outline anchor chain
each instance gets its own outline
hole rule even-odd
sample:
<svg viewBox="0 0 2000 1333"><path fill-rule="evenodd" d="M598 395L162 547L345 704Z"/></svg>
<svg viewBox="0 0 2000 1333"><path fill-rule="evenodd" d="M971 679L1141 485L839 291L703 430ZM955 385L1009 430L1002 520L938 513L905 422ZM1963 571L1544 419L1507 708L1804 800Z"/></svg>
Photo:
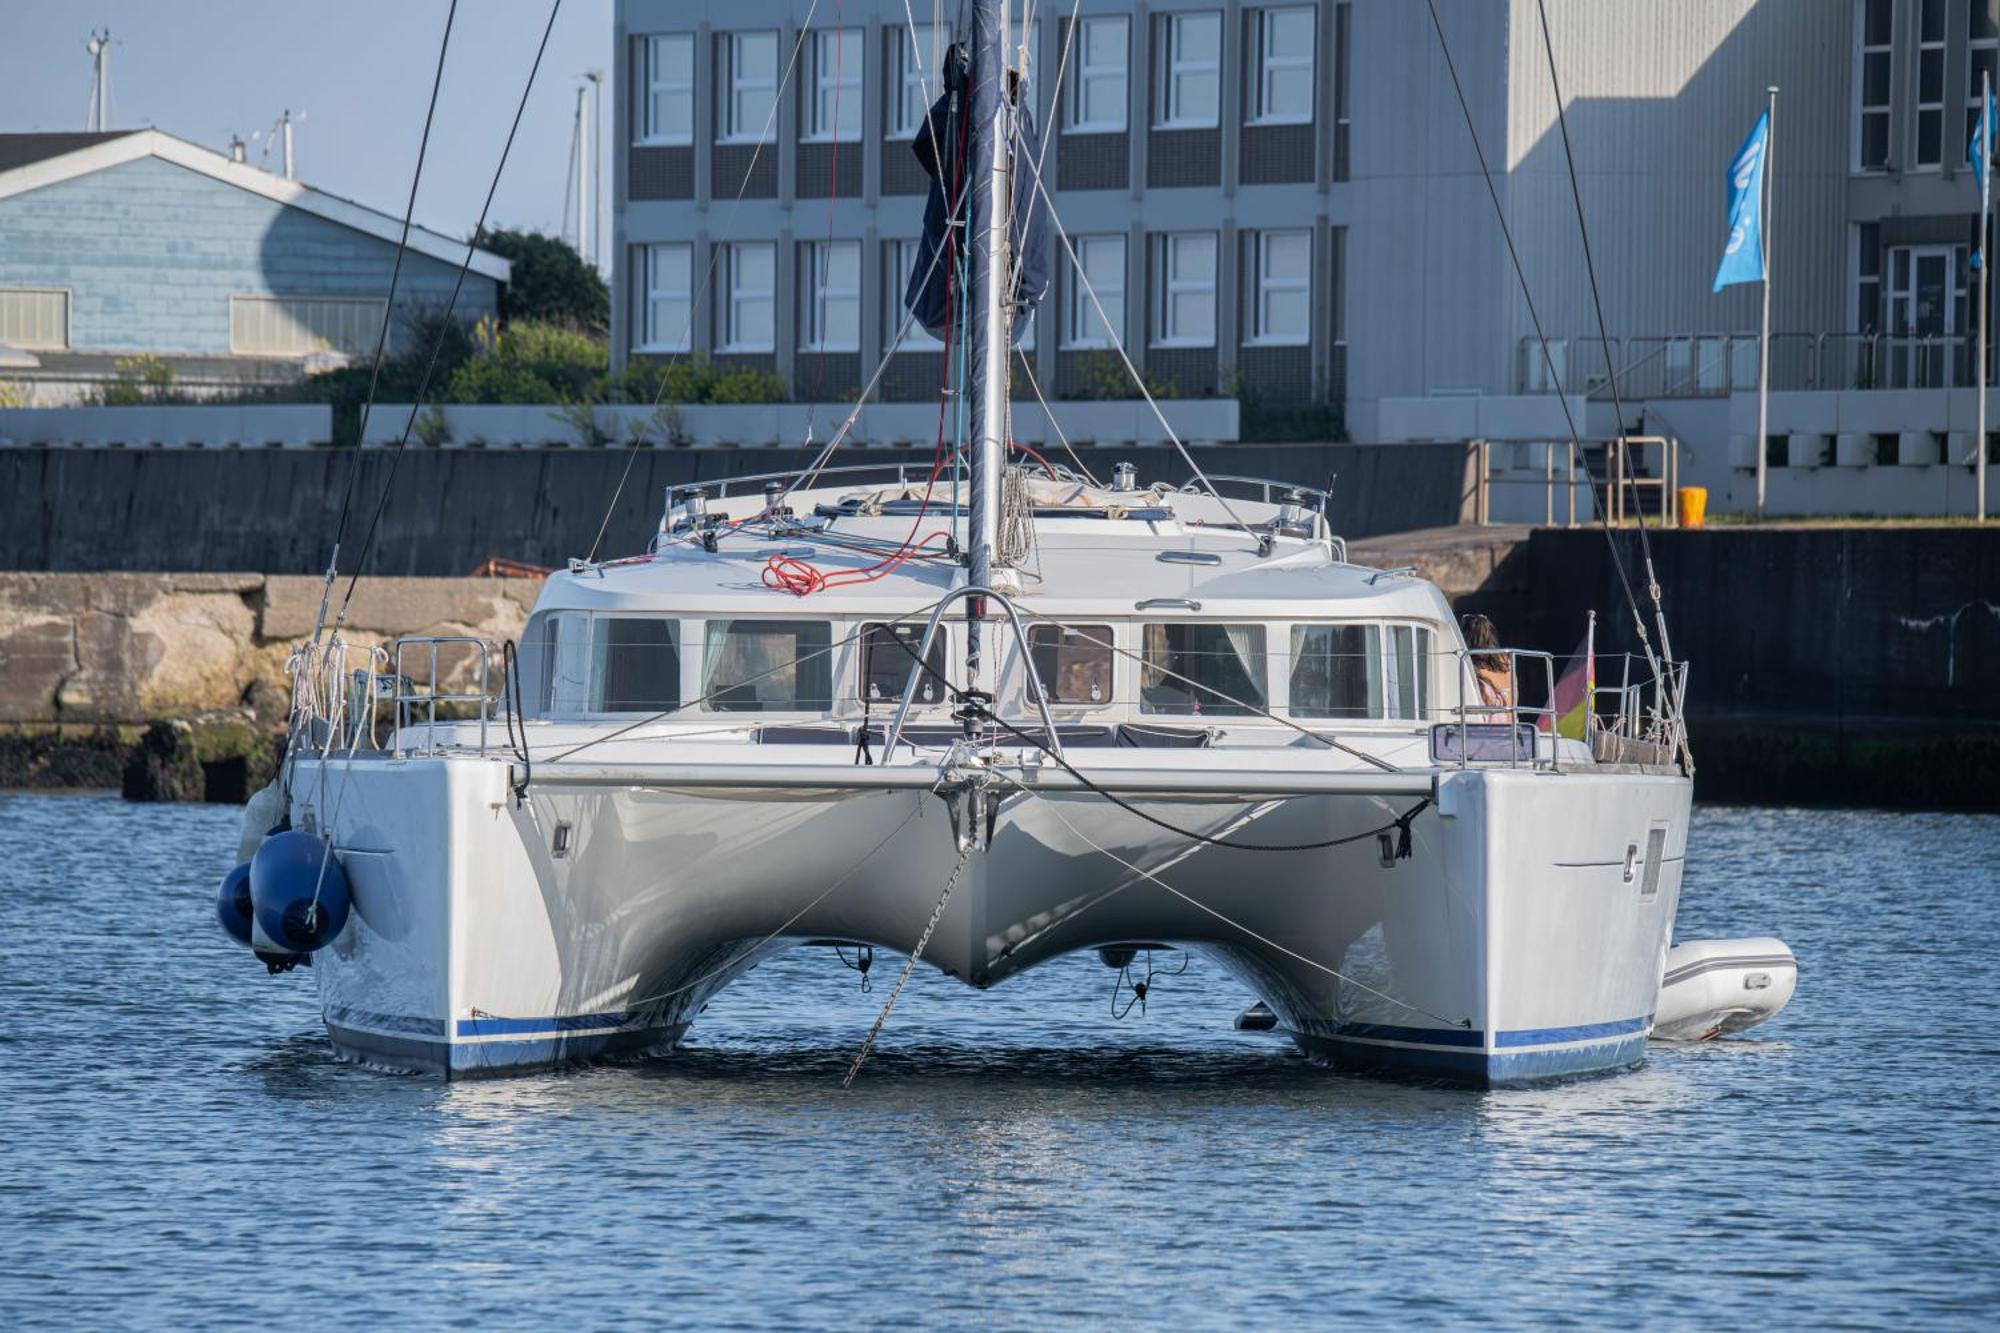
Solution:
<svg viewBox="0 0 2000 1333"><path fill-rule="evenodd" d="M884 1005L842 1080L843 1089L851 1086L869 1055L876 1040L922 955L970 858L972 848L968 845L961 845L957 862L929 919Z"/></svg>

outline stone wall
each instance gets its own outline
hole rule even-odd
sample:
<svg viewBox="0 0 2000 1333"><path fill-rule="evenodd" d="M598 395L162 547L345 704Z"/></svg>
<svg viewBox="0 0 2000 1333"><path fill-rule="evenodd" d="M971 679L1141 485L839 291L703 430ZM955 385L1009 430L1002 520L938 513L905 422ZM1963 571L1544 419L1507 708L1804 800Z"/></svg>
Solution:
<svg viewBox="0 0 2000 1333"><path fill-rule="evenodd" d="M282 719L288 694L285 662L294 647L310 638L320 604L321 578L254 574L0 574L0 725L132 726L159 719L247 709L263 721ZM463 634L494 639L517 638L540 585L536 580L393 578L362 581L350 610L344 637L357 648L415 634Z"/></svg>

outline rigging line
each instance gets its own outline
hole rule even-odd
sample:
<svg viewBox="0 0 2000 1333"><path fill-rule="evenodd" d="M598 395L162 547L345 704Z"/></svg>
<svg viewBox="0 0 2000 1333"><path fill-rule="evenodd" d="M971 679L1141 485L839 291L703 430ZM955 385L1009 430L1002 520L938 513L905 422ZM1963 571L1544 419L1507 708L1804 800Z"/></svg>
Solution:
<svg viewBox="0 0 2000 1333"><path fill-rule="evenodd" d="M781 936L812 910L858 874L862 868L893 841L921 812L924 793L918 793L909 814L879 842L844 873L772 931L765 935L734 961L679 987L629 1002L627 1012L635 1012L645 1006L658 1003L695 989L735 969L744 957L752 955Z"/></svg>
<svg viewBox="0 0 2000 1333"><path fill-rule="evenodd" d="M1062 114L1061 100L1062 88L1077 30L1081 0L1072 0L1072 12L1065 26L1065 38L1051 94L1049 121L1058 121ZM1052 123L1040 126L1041 138L1040 151L1034 155L1034 173L1038 177L1042 174L1047 152L1055 131ZM1015 257L1009 288L1019 283L1027 255L1024 247ZM1033 214L1037 206L1037 201L1031 197L1027 219L1021 224L1024 237L1032 224ZM1032 19L1023 23L1023 40L1025 45L1032 27Z"/></svg>
<svg viewBox="0 0 2000 1333"><path fill-rule="evenodd" d="M465 256L458 267L425 368L403 428L397 441L336 620L344 621L379 528L379 524L393 490L395 476L417 418L422 409L452 327L451 320L480 241L552 33L563 0L552 0L548 17L475 226L467 242Z"/></svg>
<svg viewBox="0 0 2000 1333"><path fill-rule="evenodd" d="M1195 908L1256 941L1296 961L1399 1007L1425 1016L1454 1028L1471 1029L1471 1019L1453 1019L1374 988L1325 964L1287 947L1169 884L1155 873L1138 866L1098 843L1083 832L1063 814L1060 804L1001 771L998 776L1012 783L1027 795L1040 799L1049 807L1050 813L1080 841Z"/></svg>
<svg viewBox="0 0 2000 1333"><path fill-rule="evenodd" d="M1538 311L1482 145L1478 135L1467 98L1438 13L1436 0L1426 0L1432 23L1495 214L1545 365L1560 391L1561 379L1556 375L1550 344ZM1609 525L1607 501L1585 469L1594 503L1598 506L1605 538L1641 643L1658 678L1660 668L1653 656L1642 612L1637 601L1616 540ZM1583 451L1581 436L1566 395L1559 391L1556 396L1573 445L1580 455Z"/></svg>
<svg viewBox="0 0 2000 1333"><path fill-rule="evenodd" d="M1077 255L1041 173L1037 170L1034 174L1035 190L1047 207L1049 217L1075 272L1079 287L1086 293L1124 367L1163 430L1193 474L1217 501L1233 523L1250 536L1251 530L1198 464L1169 422L1130 357L1121 334L1115 330Z"/></svg>
<svg viewBox="0 0 2000 1333"><path fill-rule="evenodd" d="M615 510L631 474L642 446L640 442L634 441L628 447L628 461L623 469L590 548L585 564L595 564L597 555Z"/></svg>
<svg viewBox="0 0 2000 1333"><path fill-rule="evenodd" d="M1064 433L1046 399L1035 375L1029 358L1025 349L1017 347L1017 351L1027 378L1049 422L1064 450L1077 465L1083 476L1093 486L1102 489L1103 485L1083 462Z"/></svg>
<svg viewBox="0 0 2000 1333"><path fill-rule="evenodd" d="M337 578L339 551L349 520L369 418L379 385L396 293L412 227L414 210L426 157L458 0L451 0L439 48L430 96L393 265L368 386L359 418L359 428L343 489L342 500L313 637L315 644L320 640L333 585Z"/></svg>
<svg viewBox="0 0 2000 1333"><path fill-rule="evenodd" d="M1582 251L1619 434L1625 431L1624 405L1618 379L1618 370L1609 345L1608 330L1582 200L1546 8L1546 0L1537 0L1537 9L1574 207L1579 225ZM1639 533L1646 583L1661 641L1660 654L1671 664L1672 652L1645 516L1638 500L1637 480L1629 471L1621 468ZM1684 708L1675 673L1669 669L1663 674L1677 714ZM1683 736L1682 753L1691 762ZM1654 664L1656 676L1661 675L1658 664Z"/></svg>

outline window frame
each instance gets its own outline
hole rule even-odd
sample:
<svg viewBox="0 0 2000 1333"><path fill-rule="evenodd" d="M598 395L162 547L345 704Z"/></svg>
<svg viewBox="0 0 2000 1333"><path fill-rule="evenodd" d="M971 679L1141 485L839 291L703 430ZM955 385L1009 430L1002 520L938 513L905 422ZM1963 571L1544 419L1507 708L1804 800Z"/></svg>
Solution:
<svg viewBox="0 0 2000 1333"><path fill-rule="evenodd" d="M1122 232L1076 235L1073 239L1078 261L1069 266L1065 292L1063 326L1058 346L1065 350L1108 350L1123 344L1127 320L1126 299L1127 236ZM1105 284L1095 279L1089 284L1107 313L1114 316L1118 325L1115 331L1104 326L1085 289L1084 275L1088 272L1087 254L1095 247L1113 242L1117 245L1116 286L1108 290ZM1082 331L1093 326L1100 331L1096 337Z"/></svg>
<svg viewBox="0 0 2000 1333"><path fill-rule="evenodd" d="M860 143L863 127L862 105L865 82L865 29L847 27L815 28L811 32L806 104L806 123L801 129L800 143ZM833 119L831 126L822 122L827 115Z"/></svg>
<svg viewBox="0 0 2000 1333"><path fill-rule="evenodd" d="M639 131L633 142L639 146L690 146L694 143L696 79L695 34L690 32L646 34L642 39L642 115L638 117ZM662 95L685 96L687 129L683 134L660 130L659 104ZM668 44L678 45L685 50L686 80L662 80L660 73L662 48Z"/></svg>
<svg viewBox="0 0 2000 1333"><path fill-rule="evenodd" d="M1312 340L1313 234L1310 228L1273 228L1254 232L1252 247L1253 291L1251 333L1244 345L1256 347L1287 347L1310 346ZM1305 269L1300 277L1272 280L1269 271L1270 241L1277 238L1304 243ZM1305 309L1301 328L1296 334L1271 332L1269 306L1272 295L1295 291L1303 295Z"/></svg>
<svg viewBox="0 0 2000 1333"><path fill-rule="evenodd" d="M693 330L693 245L689 242L654 242L642 246L641 282L642 295L641 340L635 351L646 353L683 353L690 350ZM685 286L677 290L660 287L658 279L658 267L662 252L678 252L684 257L686 268ZM656 308L662 299L674 299L677 295L686 311L679 330L670 337L664 336L656 318Z"/></svg>
<svg viewBox="0 0 2000 1333"><path fill-rule="evenodd" d="M73 340L73 291L67 286L10 285L0 286L0 299L10 296L57 298L60 335L60 342L31 341L25 336L18 337L10 336L4 325L0 325L0 343L25 352L55 352L71 350ZM24 335L27 327L25 304L21 329Z"/></svg>
<svg viewBox="0 0 2000 1333"><path fill-rule="evenodd" d="M1947 69L1948 41L1947 0L1918 0L1916 32L1912 50L1914 61L1911 82L1912 113L1911 130L1911 171L1916 172L1942 171L1946 154L1944 147L1944 111L1949 102ZM1937 61L1937 96L1935 100L1925 100L1923 92L1924 68L1928 56ZM1936 156L1928 161L1923 155L1925 117L1934 117L1936 122ZM1938 37L1926 38L1923 31L1923 20L1929 12L1938 14Z"/></svg>
<svg viewBox="0 0 2000 1333"><path fill-rule="evenodd" d="M1080 134L1125 133L1129 130L1130 75L1131 53L1129 16L1120 13L1079 16L1073 39L1078 48L1072 85L1066 98L1064 132ZM1117 89L1115 120L1086 118L1088 89L1114 77ZM1089 60L1091 32L1114 27L1118 29L1118 58L1115 69L1108 63L1093 65Z"/></svg>
<svg viewBox="0 0 2000 1333"><path fill-rule="evenodd" d="M1220 127L1222 71L1226 50L1221 10L1188 10L1159 14L1158 77L1152 128L1163 130L1212 129ZM1201 116L1191 116L1181 104L1179 78L1206 73L1212 77L1215 89L1211 108ZM1182 56L1184 30L1198 21L1214 25L1215 55L1192 60Z"/></svg>
<svg viewBox="0 0 2000 1333"><path fill-rule="evenodd" d="M751 615L747 616L711 616L700 621L702 645L698 688L693 703L703 715L738 716L804 715L809 716L828 716L835 711L838 674L835 669L835 660L840 648L840 639L835 636L836 623L830 620L805 617ZM804 651L817 654L815 670L824 670L826 690L824 706L818 708L798 706L797 679L799 672L795 670L795 690L790 707L718 707L714 695L721 693L713 686L714 674L709 655L719 648L711 643L710 629L718 625L730 627L757 625L797 627L816 626L827 634L825 647L814 646ZM802 652L793 657L795 667L808 663ZM759 672L752 679L763 678Z"/></svg>
<svg viewBox="0 0 2000 1333"><path fill-rule="evenodd" d="M1852 77L1854 92L1852 131L1851 170L1857 173L1880 173L1889 170L1895 155L1891 138L1894 47L1893 0L1855 0L1855 51ZM1871 6L1878 3L1889 7L1888 42L1873 44L1869 42L1868 20ZM1879 60L1886 72L1883 102L1867 102L1867 72L1871 58ZM1882 147L1881 161L1868 161L1866 147L1870 122L1879 117Z"/></svg>
<svg viewBox="0 0 2000 1333"><path fill-rule="evenodd" d="M332 294L230 293L227 299L229 349L232 356L295 360L329 350L352 358L370 354L381 333L380 321L388 319L388 300L383 297L362 297ZM253 305L282 309L290 305L305 304L350 309L373 308L376 322L358 334L351 349L330 345L324 348L307 346L297 350L245 346L238 338L238 309ZM301 323L296 317L291 317L294 325Z"/></svg>
<svg viewBox="0 0 2000 1333"><path fill-rule="evenodd" d="M893 249L885 280L887 284L887 311L890 316L885 322L882 336L885 342L893 341L896 332L910 313L904 304L905 289L913 274L922 243L920 238L888 238L887 242ZM898 352L936 352L944 350L944 343L919 322L912 318L909 331L897 347Z"/></svg>
<svg viewBox="0 0 2000 1333"><path fill-rule="evenodd" d="M775 29L745 29L722 33L726 67L723 85L722 115L716 142L724 144L757 144L772 142L767 133L775 136L779 98L779 32ZM768 38L771 54L770 77L745 78L744 50L746 43ZM770 92L772 107L761 126L747 127L742 123L742 100L744 93Z"/></svg>
<svg viewBox="0 0 2000 1333"><path fill-rule="evenodd" d="M587 720L677 714L684 710L689 702L686 675L685 627L680 616L652 611L593 610L565 607L538 612L530 618L522 637L521 662L534 661L536 674L532 682L524 681L523 699L532 699L533 716L545 720ZM597 625L618 620L659 621L668 627L670 645L675 652L674 683L675 702L672 708L645 707L621 710L588 707L594 696L601 701L603 683L598 677ZM586 673L580 687L584 706L559 708L553 691L562 648L560 631L542 638L543 651L534 653L536 633L551 622L580 621L584 631L570 651L581 651Z"/></svg>
<svg viewBox="0 0 2000 1333"><path fill-rule="evenodd" d="M943 56L949 48L949 28L943 24L916 23L914 36L908 23L894 28L895 74L888 100L890 115L884 138L899 140L911 138L922 129L931 105L941 91L940 75Z"/></svg>
<svg viewBox="0 0 2000 1333"><path fill-rule="evenodd" d="M1281 675L1285 683L1284 712L1294 720L1350 724L1381 723L1397 725L1428 724L1432 715L1439 630L1433 623L1404 619L1314 619L1290 622L1285 627L1286 658ZM1304 655L1301 650L1305 637L1315 630L1364 631L1373 644L1364 649L1373 672L1364 682L1363 697L1379 698L1381 710L1359 714L1302 709L1293 687L1295 674ZM1411 660L1409 704L1405 710L1400 697L1403 674L1399 668L1398 635L1407 635Z"/></svg>
<svg viewBox="0 0 2000 1333"><path fill-rule="evenodd" d="M1028 627L1025 661L1027 668L1042 685L1051 708L1095 709L1115 706L1122 703L1118 682L1120 673L1116 626L1110 622L1080 623L1039 622ZM1102 653L1104 694L1100 699L1066 699L1060 696L1060 682L1044 678L1035 660L1039 648L1038 637L1051 633L1061 636L1074 635L1086 636L1089 651ZM1060 671L1060 655L1065 644L1059 636L1048 648L1055 654L1054 665ZM1023 695L1031 703L1034 695L1030 692ZM1029 688L1024 680L1024 691Z"/></svg>
<svg viewBox="0 0 2000 1333"><path fill-rule="evenodd" d="M1207 348L1217 346L1219 321L1217 308L1219 251L1219 234L1211 231L1160 232L1155 271L1154 325L1150 346L1165 348ZM1205 292L1208 298L1210 325L1206 337L1190 337L1173 331L1177 301L1188 296L1198 296ZM1180 244L1203 239L1208 243L1210 262L1207 282L1174 278L1175 258Z"/></svg>
<svg viewBox="0 0 2000 1333"><path fill-rule="evenodd" d="M862 244L857 239L810 240L802 245L806 261L806 315L800 349L817 353L850 353L859 351L863 281ZM852 306L852 336L837 340L828 338L826 328L829 299L840 299ZM851 252L854 266L852 286L834 287L825 278L837 249L843 254Z"/></svg>
<svg viewBox="0 0 2000 1333"><path fill-rule="evenodd" d="M1317 10L1311 5L1273 5L1256 10L1254 25L1256 34L1253 100L1247 123L1253 125L1290 125L1311 123L1317 94ZM1304 109L1297 112L1278 112L1271 109L1274 71L1302 69L1307 73L1307 89ZM1303 16L1312 33L1301 51L1273 52L1272 43L1275 26L1271 21L1274 15Z"/></svg>
<svg viewBox="0 0 2000 1333"><path fill-rule="evenodd" d="M724 272L723 328L717 351L728 354L764 354L774 352L776 347L777 254L775 241L745 241L725 243L722 256ZM741 306L756 300L767 306L770 333L761 341L746 341L741 334ZM753 249L769 256L769 285L760 289L742 287L740 257Z"/></svg>
<svg viewBox="0 0 2000 1333"><path fill-rule="evenodd" d="M1142 716L1215 717L1257 717L1272 710L1270 633L1274 626L1263 621L1146 620L1139 622L1137 712ZM1147 700L1146 672L1154 668L1149 653L1149 640L1155 627L1163 630L1182 629L1209 629L1214 630L1249 629L1255 631L1257 638L1258 699L1253 700L1255 707L1221 705L1219 709L1203 709L1197 698L1189 709L1167 709L1155 706ZM1185 689L1218 693L1207 686L1184 685Z"/></svg>
<svg viewBox="0 0 2000 1333"><path fill-rule="evenodd" d="M854 673L857 692L851 701L866 711L877 705L900 705L902 688L908 684L908 669L899 672L895 694L872 700L867 693L874 672L872 658L878 647L876 636L884 631L911 630L911 640L920 641L926 626L925 621L863 620L859 625ZM926 659L937 673L948 680L951 655L948 627L940 623ZM940 686L940 698L925 699L924 678L920 676L918 689L912 697L912 709L943 707L953 702ZM878 645L886 651L888 644ZM913 647L907 655L914 656Z"/></svg>

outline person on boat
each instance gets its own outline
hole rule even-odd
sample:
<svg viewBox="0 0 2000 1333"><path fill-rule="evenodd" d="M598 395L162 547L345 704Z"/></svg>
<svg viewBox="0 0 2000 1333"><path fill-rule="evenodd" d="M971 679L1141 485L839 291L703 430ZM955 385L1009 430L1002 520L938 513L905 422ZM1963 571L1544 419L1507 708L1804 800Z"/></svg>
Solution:
<svg viewBox="0 0 2000 1333"><path fill-rule="evenodd" d="M1513 681L1508 658L1503 651L1495 628L1489 618L1481 614L1463 616L1462 625L1476 684L1484 707L1495 712L1512 709L1514 705Z"/></svg>

